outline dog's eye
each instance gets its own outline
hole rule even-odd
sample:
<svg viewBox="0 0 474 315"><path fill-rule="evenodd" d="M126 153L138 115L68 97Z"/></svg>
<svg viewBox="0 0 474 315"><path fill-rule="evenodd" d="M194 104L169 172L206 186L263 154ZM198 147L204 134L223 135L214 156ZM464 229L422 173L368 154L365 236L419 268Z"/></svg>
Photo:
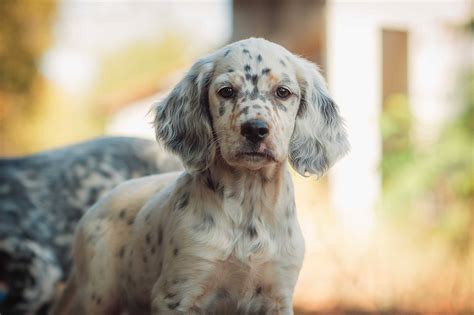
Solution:
<svg viewBox="0 0 474 315"><path fill-rule="evenodd" d="M219 95L224 98L232 98L234 95L234 91L232 87L222 87L218 92Z"/></svg>
<svg viewBox="0 0 474 315"><path fill-rule="evenodd" d="M277 88L275 93L278 98L284 99L288 98L291 94L290 90L285 87L281 86Z"/></svg>

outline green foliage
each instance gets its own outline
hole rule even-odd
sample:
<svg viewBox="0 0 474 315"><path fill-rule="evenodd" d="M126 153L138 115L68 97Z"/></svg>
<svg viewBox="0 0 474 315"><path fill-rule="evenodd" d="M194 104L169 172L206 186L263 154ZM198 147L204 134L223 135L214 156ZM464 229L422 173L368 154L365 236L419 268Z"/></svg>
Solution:
<svg viewBox="0 0 474 315"><path fill-rule="evenodd" d="M464 95L464 107L458 117L444 127L438 140L426 149L413 155L411 161L405 161L399 165L392 164L393 169L383 193L383 206L385 213L401 222L416 228L421 233L436 235L449 241L454 249L463 254L473 246L474 230L474 170L473 166L474 156L473 144L474 126L474 72L470 71L464 78L461 90ZM391 156L384 156L384 160L394 160Z"/></svg>
<svg viewBox="0 0 474 315"><path fill-rule="evenodd" d="M381 164L381 169L385 185L399 170L402 167L413 161L413 148L410 137L411 125L411 114L409 108L409 104L406 95L396 94L391 96L386 100L381 118L381 130L383 142L383 152L384 158Z"/></svg>

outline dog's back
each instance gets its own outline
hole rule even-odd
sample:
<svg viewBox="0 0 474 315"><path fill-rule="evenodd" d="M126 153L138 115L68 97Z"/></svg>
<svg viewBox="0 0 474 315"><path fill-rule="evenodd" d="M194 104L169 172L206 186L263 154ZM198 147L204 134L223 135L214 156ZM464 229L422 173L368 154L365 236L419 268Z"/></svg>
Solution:
<svg viewBox="0 0 474 315"><path fill-rule="evenodd" d="M162 193L167 193L162 189L177 179L181 172L174 172L164 174L148 176L136 179L129 180L119 185L108 193L90 208L77 225L75 240L73 246L73 254L76 264L64 292L56 303L51 314L70 314L75 311L79 314L87 313L76 300L82 287L92 275L88 267L89 261L101 257L118 254L123 256L124 252L121 248L120 238L129 236L138 212L153 196ZM97 243L105 240L111 241L105 247L103 252L96 252ZM119 267L112 262L107 265L107 274ZM113 233L120 231L119 235ZM106 277L101 281L107 281Z"/></svg>
<svg viewBox="0 0 474 315"><path fill-rule="evenodd" d="M32 311L51 299L57 281L64 280L70 270L70 248L75 226L85 211L104 194L118 184L128 179L180 169L178 160L164 153L153 141L126 137L105 137L98 139L22 158L0 159L0 247L0 312L5 313L16 311L23 312ZM26 297L26 289L30 292L29 298Z"/></svg>

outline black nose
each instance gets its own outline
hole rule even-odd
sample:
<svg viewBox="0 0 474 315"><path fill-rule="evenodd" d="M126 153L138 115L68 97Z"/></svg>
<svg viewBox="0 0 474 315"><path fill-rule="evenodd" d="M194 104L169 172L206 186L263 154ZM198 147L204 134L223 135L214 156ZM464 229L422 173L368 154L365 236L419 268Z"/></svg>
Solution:
<svg viewBox="0 0 474 315"><path fill-rule="evenodd" d="M243 136L250 141L254 143L257 143L261 141L266 137L268 136L269 132L268 124L262 120L254 119L246 122L241 125L241 135Z"/></svg>

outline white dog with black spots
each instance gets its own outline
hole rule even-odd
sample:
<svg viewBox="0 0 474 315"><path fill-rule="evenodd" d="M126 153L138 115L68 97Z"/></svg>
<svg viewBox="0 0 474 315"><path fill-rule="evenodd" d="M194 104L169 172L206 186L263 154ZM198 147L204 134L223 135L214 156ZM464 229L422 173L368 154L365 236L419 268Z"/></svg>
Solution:
<svg viewBox="0 0 474 315"><path fill-rule="evenodd" d="M74 272L61 300L56 304L56 313L68 314L72 311L85 314L117 314L123 311L133 314L193 313L198 314L251 314L255 313L292 314L293 293L303 261L305 245L295 212L294 192L287 161L302 175L321 175L349 150L346 133L336 105L329 96L323 79L315 65L266 40L252 38L228 45L196 62L165 100L157 104L155 122L157 139L183 160L187 171L138 179L123 184L93 206L78 225L74 248Z"/></svg>

